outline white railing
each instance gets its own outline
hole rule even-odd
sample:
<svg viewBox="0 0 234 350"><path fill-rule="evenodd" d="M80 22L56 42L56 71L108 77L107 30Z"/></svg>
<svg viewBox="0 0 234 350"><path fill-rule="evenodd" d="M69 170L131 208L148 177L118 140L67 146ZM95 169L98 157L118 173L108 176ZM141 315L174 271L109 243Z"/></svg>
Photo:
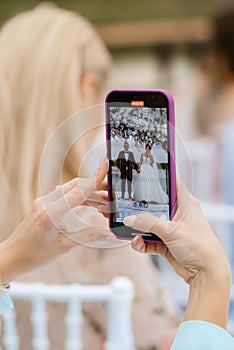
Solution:
<svg viewBox="0 0 234 350"><path fill-rule="evenodd" d="M221 223L234 223L234 205L227 204L223 203L209 202L204 202L204 200L201 204L204 213L207 219L212 222L217 221Z"/></svg>
<svg viewBox="0 0 234 350"><path fill-rule="evenodd" d="M82 303L87 302L102 302L106 303L109 317L108 322L107 339L105 345L105 350L135 350L131 322L131 308L134 295L134 290L132 282L127 277L116 277L109 285L83 285L79 284L61 285L51 285L39 283L12 283L10 294L13 300L26 300L31 302L31 318L33 333L32 350L48 350L50 344L47 332L47 323L46 302L52 301L55 302L67 303L67 312L65 320L67 331L67 338L65 344L64 349L69 350L82 350L81 326L83 322L82 311ZM19 346L19 336L17 330L15 309L4 313L3 341L4 349L9 350L18 350Z"/></svg>

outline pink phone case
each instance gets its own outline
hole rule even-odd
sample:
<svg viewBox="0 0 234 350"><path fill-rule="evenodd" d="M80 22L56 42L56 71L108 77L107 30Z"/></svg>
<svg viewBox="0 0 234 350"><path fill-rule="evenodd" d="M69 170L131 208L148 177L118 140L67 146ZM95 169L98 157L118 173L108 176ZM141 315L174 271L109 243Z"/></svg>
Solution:
<svg viewBox="0 0 234 350"><path fill-rule="evenodd" d="M170 210L170 219L172 219L175 213L177 205L176 204L177 199L176 182L176 176L175 153L175 130L174 107L174 100L171 94L166 90L160 89L155 90L112 90L108 92L106 96L105 101L106 107L109 102L109 97L114 93L122 93L120 94L127 93L137 94L152 93L160 93L164 95L167 99L168 103L168 110L169 132L169 148L170 146L169 155L169 161L170 167L169 171L170 191L170 200L169 204ZM107 107L106 110L106 140L107 154L110 160L109 146L108 148L109 139L108 126L107 128L109 122L108 118ZM109 204L111 200L110 195L111 189L108 181L108 188ZM111 218L109 214L110 225L111 228ZM151 241L151 239L143 238L147 241ZM132 239L130 238L120 237L123 239ZM110 206L109 208L109 212L110 214Z"/></svg>

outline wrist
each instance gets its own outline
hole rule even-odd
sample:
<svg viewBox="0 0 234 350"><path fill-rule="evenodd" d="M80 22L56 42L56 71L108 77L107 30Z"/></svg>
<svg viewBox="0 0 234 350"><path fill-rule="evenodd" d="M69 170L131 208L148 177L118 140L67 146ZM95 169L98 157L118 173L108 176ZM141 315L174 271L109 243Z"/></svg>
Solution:
<svg viewBox="0 0 234 350"><path fill-rule="evenodd" d="M209 322L214 323L224 328L227 328L228 311L230 295L231 285L231 277L229 265L222 263L222 266L216 266L218 268L207 271L200 271L193 279L190 284L189 298L186 310L184 317L184 320L201 320Z"/></svg>
<svg viewBox="0 0 234 350"><path fill-rule="evenodd" d="M10 283L17 275L17 271L18 263L16 262L17 258L15 255L16 252L11 250L11 244L8 238L7 240L1 243L0 246L0 257L1 255L0 264L0 286L6 288Z"/></svg>

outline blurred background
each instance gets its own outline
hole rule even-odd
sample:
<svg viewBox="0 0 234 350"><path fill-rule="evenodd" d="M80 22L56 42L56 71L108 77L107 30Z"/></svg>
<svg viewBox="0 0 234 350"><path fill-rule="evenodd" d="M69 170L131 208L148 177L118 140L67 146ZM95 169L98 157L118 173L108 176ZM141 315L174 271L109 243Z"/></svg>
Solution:
<svg viewBox="0 0 234 350"><path fill-rule="evenodd" d="M107 1L103 0L58 0L53 2L64 8L76 11L88 18L94 24L112 53L114 61L114 67L109 87L135 88L154 88L158 87L171 89L175 94L191 78L186 74L194 70L200 63L200 55L210 38L211 30L208 16L216 5L224 4L226 0L205 0L199 1L173 0L148 0L144 1L114 0ZM0 18L1 24L12 16L21 11L32 8L43 1L28 0L22 1L10 0L0 2ZM177 79L180 73L184 79Z"/></svg>
<svg viewBox="0 0 234 350"><path fill-rule="evenodd" d="M184 139L196 137L198 132L193 112L197 102L197 88L200 83L200 76L205 65L206 54L212 37L213 29L211 18L215 9L225 7L225 4L229 4L230 0L202 0L197 1L175 0L148 0L144 1L138 0L134 1L128 0L112 0L108 1L102 0L55 0L54 3L64 8L78 12L87 18L93 23L110 50L113 58L113 67L110 78L108 88L137 88L141 89L154 88L164 88L170 90L176 99L176 128ZM28 0L20 1L16 0L0 1L0 18L1 24L14 15L24 10L31 9L44 1ZM201 190L197 190L200 196L209 191L203 186Z"/></svg>
<svg viewBox="0 0 234 350"><path fill-rule="evenodd" d="M226 53L234 56L234 49L229 51L231 44L223 39L227 32L234 41L234 11L230 15L230 23L217 45L216 30L221 30L228 21L215 22L216 14L221 13L230 0L199 0L195 1L179 0L61 0L55 0L54 3L61 7L78 12L93 23L112 54L113 64L107 89L168 89L175 98L177 143L177 160L178 172L189 188L202 202L204 211L224 245L234 272L233 235L233 217L234 191L233 184L234 164L230 162L234 149L232 138L234 111L234 68L229 65ZM171 271L164 261L157 258L153 260L161 270L168 293L182 313L186 303L186 287ZM24 0L0 1L0 20L1 24L17 13L34 7L43 1ZM231 302L229 326L230 330L234 335L234 308Z"/></svg>
<svg viewBox="0 0 234 350"><path fill-rule="evenodd" d="M134 0L112 0L108 1L102 0L55 0L54 3L61 7L78 12L92 22L110 50L113 58L113 67L109 81L108 88L134 88L143 89L164 88L170 90L176 99L176 128L184 139L196 137L198 132L196 122L194 122L194 111L197 101L197 88L200 83L200 77L206 64L206 56L213 33L213 25L210 17L215 10L225 7L225 4L230 4L230 0L201 0L197 1L175 0ZM0 1L0 22L2 23L19 12L32 8L44 1L28 0L20 1L16 0ZM198 191L198 195L205 193L203 188Z"/></svg>

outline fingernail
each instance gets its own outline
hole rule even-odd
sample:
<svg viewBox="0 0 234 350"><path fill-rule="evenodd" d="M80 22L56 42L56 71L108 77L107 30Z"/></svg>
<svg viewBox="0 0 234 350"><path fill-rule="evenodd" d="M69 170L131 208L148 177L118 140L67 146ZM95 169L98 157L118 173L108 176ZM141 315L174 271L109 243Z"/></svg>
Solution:
<svg viewBox="0 0 234 350"><path fill-rule="evenodd" d="M133 249L136 250L136 251L141 253L142 252L142 248L143 248L142 242L140 238L140 236L136 236L136 238L135 236L131 243Z"/></svg>
<svg viewBox="0 0 234 350"><path fill-rule="evenodd" d="M126 226L132 226L130 227L134 226L135 220L136 219L135 215L130 216L126 217L125 217L123 221Z"/></svg>
<svg viewBox="0 0 234 350"><path fill-rule="evenodd" d="M132 243L136 243L138 240L138 236L135 236L133 240L132 239Z"/></svg>

